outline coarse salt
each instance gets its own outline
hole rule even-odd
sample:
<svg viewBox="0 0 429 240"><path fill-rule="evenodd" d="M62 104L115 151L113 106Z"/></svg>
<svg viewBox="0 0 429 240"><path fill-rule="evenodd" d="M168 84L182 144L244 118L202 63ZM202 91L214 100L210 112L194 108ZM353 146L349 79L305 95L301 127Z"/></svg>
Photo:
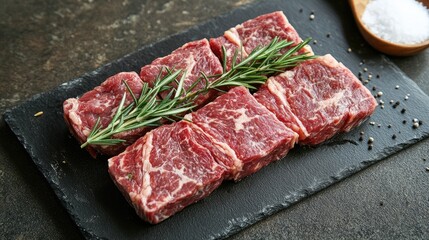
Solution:
<svg viewBox="0 0 429 240"><path fill-rule="evenodd" d="M421 3L414 0L374 0L369 2L362 16L362 20L368 29L376 35L386 40L397 43L404 44L414 44L422 42L429 39L429 10Z"/></svg>

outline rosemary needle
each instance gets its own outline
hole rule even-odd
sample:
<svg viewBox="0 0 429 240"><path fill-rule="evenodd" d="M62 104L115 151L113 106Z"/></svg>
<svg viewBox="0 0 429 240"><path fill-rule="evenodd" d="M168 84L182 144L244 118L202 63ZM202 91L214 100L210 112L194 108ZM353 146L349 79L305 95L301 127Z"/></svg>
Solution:
<svg viewBox="0 0 429 240"><path fill-rule="evenodd" d="M211 90L220 90L227 86L243 86L250 89L255 89L261 84L265 83L269 76L282 72L286 69L298 65L300 62L314 58L306 53L302 54L297 54L311 39L309 38L283 53L281 52L286 48L294 43L274 38L271 43L264 47L257 48L249 54L247 58L237 61L237 50L234 54L230 70L226 70L226 49L222 48L224 58L223 65L224 70L222 74L208 76L202 72L198 80L191 85L188 89L184 89L183 84L187 73L180 70L173 71L169 69L162 69L155 82L153 87L149 87L147 83L144 83L139 98L135 96L125 81L123 82L127 89L124 93L121 101L114 116L108 126L102 129L100 125L100 118L96 123L88 136L87 140L80 146L83 148L89 145L116 145L126 141L122 139L112 138L115 134L139 128L151 126L160 126L162 119L170 121L180 118L181 114L185 113L196 107L194 100L201 94L206 93ZM133 102L127 106L123 106L128 92L133 97ZM162 100L157 97L159 93L164 91L169 91L168 96ZM204 88L193 91L199 82L204 82ZM177 84L176 88L169 86L173 81ZM167 74L161 78L161 73L166 70ZM214 77L215 81L208 81Z"/></svg>

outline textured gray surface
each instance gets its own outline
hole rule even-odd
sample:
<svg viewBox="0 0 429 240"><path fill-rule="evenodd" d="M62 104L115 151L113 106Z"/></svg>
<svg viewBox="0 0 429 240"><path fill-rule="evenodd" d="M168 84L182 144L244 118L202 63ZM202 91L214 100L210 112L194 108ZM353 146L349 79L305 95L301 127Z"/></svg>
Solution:
<svg viewBox="0 0 429 240"><path fill-rule="evenodd" d="M154 1L133 2L129 1L107 3L94 1L61 3L56 1L25 1L19 2L2 0L0 11L0 45L4 50L0 51L1 66L0 71L0 108L1 112L35 94L51 89L59 84L132 51L145 44L184 29L202 20L224 13L242 2L220 1L213 3L205 1L182 1L178 2ZM429 197L427 193L429 188L429 174L424 167L429 167L428 152L429 141L426 140L357 174L298 204L267 219L236 235L232 239L318 238L322 239L361 238L404 238L425 239L429 233ZM0 127L0 227L2 239L74 238L81 237L73 223L61 206L51 190L11 132L1 120ZM428 51L414 57L394 59L395 63L425 91L429 94L429 70L427 66L429 55ZM146 34L136 34L132 29L143 29Z"/></svg>

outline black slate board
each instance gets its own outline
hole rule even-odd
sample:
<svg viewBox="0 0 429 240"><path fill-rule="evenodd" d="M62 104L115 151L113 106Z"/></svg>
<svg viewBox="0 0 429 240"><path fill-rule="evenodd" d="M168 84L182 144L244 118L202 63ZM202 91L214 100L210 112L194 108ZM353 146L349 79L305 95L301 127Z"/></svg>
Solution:
<svg viewBox="0 0 429 240"><path fill-rule="evenodd" d="M156 43L144 47L138 51L62 85L50 92L37 95L21 105L5 112L5 119L50 184L61 201L85 236L89 238L132 239L205 239L224 238L362 169L428 136L429 132L429 97L422 92L414 82L407 77L385 57L379 54L366 45L357 31L345 1L314 1L266 1L244 7ZM321 55L330 53L356 73L361 71L366 79L370 71L373 76L367 87L371 90L375 85L376 92L383 91L384 110L378 107L374 115L361 126L316 148L295 148L286 158L276 162L238 183L226 182L209 197L187 208L164 222L153 226L145 223L139 219L108 177L106 161L91 159L87 153L80 149L76 141L70 136L62 117L62 102L67 98L79 95L99 84L109 76L121 71L137 70L157 57L165 55L186 42L200 38L217 36L230 27L261 14L282 9L303 38L310 36L318 41L317 45L311 44L316 53ZM411 121L414 117L422 121L423 125L416 129L412 129ZM369 151L366 141L370 135L375 139L373 149ZM388 102L392 100L401 102L395 109ZM315 11L315 21L309 21L310 11ZM41 117L32 117L36 111L45 111ZM361 130L365 132L363 141L358 141ZM368 72L362 72L363 67L368 68ZM403 99L409 93L409 100ZM346 52L350 46L352 53ZM359 64L364 58L365 64ZM394 133L398 138L392 139ZM400 113L404 107L406 112Z"/></svg>

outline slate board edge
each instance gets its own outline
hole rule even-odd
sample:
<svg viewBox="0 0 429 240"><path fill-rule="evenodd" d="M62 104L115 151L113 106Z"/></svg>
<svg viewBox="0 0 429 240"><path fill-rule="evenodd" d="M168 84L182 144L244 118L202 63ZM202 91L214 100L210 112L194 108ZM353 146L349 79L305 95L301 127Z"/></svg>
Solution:
<svg viewBox="0 0 429 240"><path fill-rule="evenodd" d="M46 170L38 157L34 155L32 150L32 146L26 142L25 137L21 134L22 132L18 125L12 116L14 110L18 109L20 105L12 109L8 109L4 114L4 120L15 135L26 151L32 160L35 164L38 170L43 176L53 190L55 194L60 201L60 202L69 214L71 218L85 238L89 239L89 238L93 239L97 237L90 231L84 228L80 223L81 221L77 214L73 211L74 207L70 204L61 188L49 175L53 170ZM39 96L44 94L38 94Z"/></svg>
<svg viewBox="0 0 429 240"><path fill-rule="evenodd" d="M106 70L116 63L121 62L133 55L147 48L150 48L158 43L180 36L192 30L197 29L204 25L208 25L220 18L226 17L240 11L244 11L247 9L263 3L264 2L257 2L252 4L246 5L224 14L215 17L195 26L175 34L164 37L155 42L146 45L134 52L127 54L120 58L112 61L92 71L86 73L80 76L58 86L46 92L36 94L18 105L8 109L4 113L4 118L9 127L14 133L36 165L39 170L50 185L61 202L85 238L96 239L101 239L90 230L82 226L80 217L75 213L72 205L68 202L67 198L59 185L52 180L49 175L52 170L46 170L41 163L41 159L34 155L32 150L32 146L26 142L21 130L16 122L13 118L13 112L17 111L25 105L44 97L55 91L59 91L69 86L67 85L74 85L86 80L86 78L90 77ZM308 197L350 176L355 173L383 160L388 156L408 147L428 137L429 133L424 132L420 138L411 140L395 146L386 150L381 158L373 160L364 161L354 167L341 170L335 175L324 181L319 182L312 187L289 193L284 202L275 205L267 206L261 211L245 219L234 219L229 226L224 232L216 235L209 236L210 239L224 239L254 224L259 221L292 205L303 199ZM408 78L391 60L384 56L382 58L400 74ZM412 81L420 92L424 92Z"/></svg>
<svg viewBox="0 0 429 240"><path fill-rule="evenodd" d="M32 146L26 142L25 137L21 134L22 132L19 126L16 122L12 116L14 108L13 110L7 110L4 115L4 119L5 121L21 143L28 154L36 166L39 171L43 175L45 179L53 190L60 202L69 214L71 218L85 238L90 239L99 238L89 230L84 227L80 224L81 220L78 214L74 212L74 207L69 201L62 189L49 175L54 171L50 169L45 169L43 163L42 165L41 159L37 157L37 155L33 154Z"/></svg>

